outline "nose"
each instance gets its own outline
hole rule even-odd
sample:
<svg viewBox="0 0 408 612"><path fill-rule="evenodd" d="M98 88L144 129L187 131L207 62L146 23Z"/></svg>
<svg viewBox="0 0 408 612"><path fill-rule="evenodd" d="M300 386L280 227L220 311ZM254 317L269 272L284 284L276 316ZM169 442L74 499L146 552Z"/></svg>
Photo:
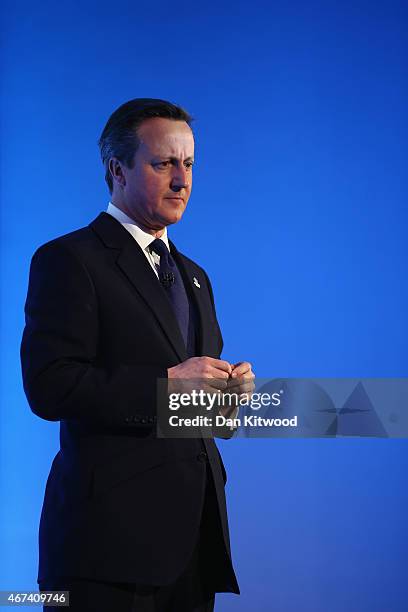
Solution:
<svg viewBox="0 0 408 612"><path fill-rule="evenodd" d="M190 186L191 176L191 170L187 169L184 165L185 164L181 164L174 167L173 173L171 181L171 187L172 191L177 192L181 191L182 189L186 189Z"/></svg>

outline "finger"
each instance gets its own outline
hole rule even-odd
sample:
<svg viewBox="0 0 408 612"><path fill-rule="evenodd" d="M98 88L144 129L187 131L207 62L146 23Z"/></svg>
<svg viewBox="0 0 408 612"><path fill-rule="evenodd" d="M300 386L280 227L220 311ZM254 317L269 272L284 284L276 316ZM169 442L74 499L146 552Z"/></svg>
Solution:
<svg viewBox="0 0 408 612"><path fill-rule="evenodd" d="M213 389L222 390L226 389L228 385L228 380L226 379L214 378L207 378L209 379L205 379L205 385L210 387Z"/></svg>
<svg viewBox="0 0 408 612"><path fill-rule="evenodd" d="M255 375L251 372L250 372L238 377L230 377L228 382L229 386L234 387L241 384L246 382L251 381L251 382L255 380Z"/></svg>
<svg viewBox="0 0 408 612"><path fill-rule="evenodd" d="M239 362L236 364L234 364L234 368L232 372L232 377L236 378L245 374L246 374L251 371L252 365L248 362Z"/></svg>
<svg viewBox="0 0 408 612"><path fill-rule="evenodd" d="M247 382L249 383L245 383L241 385L240 385L239 389L237 392L239 393L252 394L253 390L254 392L255 387L254 383L251 381Z"/></svg>
<svg viewBox="0 0 408 612"><path fill-rule="evenodd" d="M234 390L239 387L242 383L242 379L240 378L234 379L236 378L230 378L228 381L228 389L232 389Z"/></svg>
<svg viewBox="0 0 408 612"><path fill-rule="evenodd" d="M240 378L240 379L232 381L231 378L228 384L228 391L233 393L248 392L252 393L255 388L255 385L252 379L248 379Z"/></svg>
<svg viewBox="0 0 408 612"><path fill-rule="evenodd" d="M222 370L213 369L209 369L207 373L206 377L222 380L228 382L229 379L230 381L230 375L226 372Z"/></svg>
<svg viewBox="0 0 408 612"><path fill-rule="evenodd" d="M231 374L232 370L231 364L227 361L213 358L209 357L205 358L209 365L218 370L220 370L229 374L227 375Z"/></svg>

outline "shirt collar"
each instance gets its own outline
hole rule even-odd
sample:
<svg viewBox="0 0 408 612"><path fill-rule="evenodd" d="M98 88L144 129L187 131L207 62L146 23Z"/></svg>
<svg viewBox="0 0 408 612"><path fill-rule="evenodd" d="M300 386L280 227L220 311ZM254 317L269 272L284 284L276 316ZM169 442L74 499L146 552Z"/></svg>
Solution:
<svg viewBox="0 0 408 612"><path fill-rule="evenodd" d="M125 214L125 213L110 202L106 212L119 221L138 243L142 250L146 250L155 239L155 237L141 229L135 222L135 221ZM169 251L170 251L169 243L167 233L167 227L165 227L164 232L160 239L165 243Z"/></svg>

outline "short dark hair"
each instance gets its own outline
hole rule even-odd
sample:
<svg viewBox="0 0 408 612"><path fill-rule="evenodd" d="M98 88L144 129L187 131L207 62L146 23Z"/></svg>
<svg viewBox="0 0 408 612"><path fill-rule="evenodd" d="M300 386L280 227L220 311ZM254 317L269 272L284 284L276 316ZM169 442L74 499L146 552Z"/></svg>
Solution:
<svg viewBox="0 0 408 612"><path fill-rule="evenodd" d="M113 189L113 182L109 166L109 160L114 156L130 168L135 154L139 145L139 140L137 134L138 127L148 118L159 117L180 121L184 121L190 126L193 119L191 115L181 107L165 100L150 98L136 98L125 103L112 113L105 126L98 142L102 161L105 167L105 179L111 194Z"/></svg>

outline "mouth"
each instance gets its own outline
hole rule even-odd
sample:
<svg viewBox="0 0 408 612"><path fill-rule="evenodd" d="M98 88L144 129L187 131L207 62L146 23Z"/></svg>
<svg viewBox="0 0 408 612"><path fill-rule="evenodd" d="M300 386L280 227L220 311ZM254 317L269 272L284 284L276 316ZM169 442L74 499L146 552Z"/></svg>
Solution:
<svg viewBox="0 0 408 612"><path fill-rule="evenodd" d="M172 202L180 204L184 204L184 198L180 197L168 197L164 198L167 199L171 201Z"/></svg>

